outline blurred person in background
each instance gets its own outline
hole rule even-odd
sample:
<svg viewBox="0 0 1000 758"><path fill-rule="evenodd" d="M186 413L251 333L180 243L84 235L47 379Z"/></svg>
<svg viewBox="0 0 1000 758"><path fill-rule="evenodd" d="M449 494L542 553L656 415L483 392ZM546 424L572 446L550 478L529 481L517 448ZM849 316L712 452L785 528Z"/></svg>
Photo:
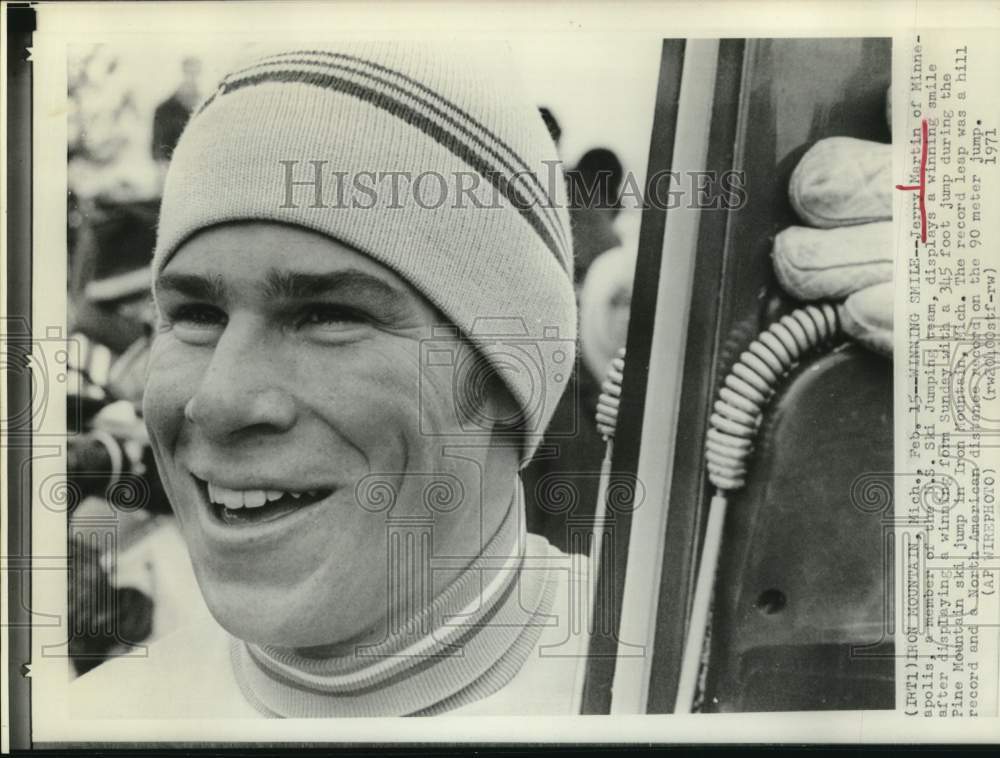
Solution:
<svg viewBox="0 0 1000 758"><path fill-rule="evenodd" d="M541 534L565 551L586 551L586 543L572 543L571 531L585 526L594 515L598 492L598 477L606 444L595 427L594 416L603 381L612 358L626 344L637 250L633 236L623 231L627 243L599 254L588 269L579 292L579 334L581 365L573 374L570 386L557 409L553 427L563 429L576 428L576 434L568 437L546 436L535 458L525 471L526 497L532 506L529 510L529 528ZM553 490L571 486L573 504L554 510L548 507Z"/></svg>
<svg viewBox="0 0 1000 758"><path fill-rule="evenodd" d="M569 387L559 402L551 429L576 429L574 435L547 435L524 475L528 508L528 527L565 551L587 551L586 543L572 541L571 530L584 529L595 512L600 469L606 444L595 427L594 416L606 365L619 347L624 347L631 296L631 282L637 246L637 231L629 220L638 220L638 214L630 215L625 224L620 224L620 197L625 168L611 149L599 147L586 151L574 168L566 172L575 261L574 274L580 314L581 365L572 372ZM555 510L550 507L553 493L571 493L572 502ZM616 254L592 277L589 272L593 264L614 250ZM603 362L608 346L616 345ZM584 317L588 334L584 334Z"/></svg>
<svg viewBox="0 0 1000 758"><path fill-rule="evenodd" d="M94 542L77 535L71 535L67 544L70 572L68 585L69 657L72 667L71 675L81 675L99 665L110 657L129 653L135 646L148 639L152 632L153 607L151 598L144 592L133 587L117 587L111 583L105 564L104 556Z"/></svg>
<svg viewBox="0 0 1000 758"><path fill-rule="evenodd" d="M104 45L95 45L72 52L68 60L67 169L68 188L81 213L89 214L88 203L97 200L106 203L132 202L139 200L156 200L159 195L158 170L149 153L151 110L143 102L143 89L147 84L122 54Z"/></svg>
<svg viewBox="0 0 1000 758"><path fill-rule="evenodd" d="M597 256L588 270L581 288L579 300L580 310L580 343L583 362L593 380L599 384L604 380L609 364L620 348L625 348L629 322L634 274L638 249L632 245L624 245L604 252Z"/></svg>
<svg viewBox="0 0 1000 758"><path fill-rule="evenodd" d="M71 332L83 335L91 342L104 346L114 358L124 353L137 341L148 337L151 330L150 262L154 245L159 200L121 200L98 197L79 200L70 271L70 299L73 305ZM95 379L102 385L107 381L103 371Z"/></svg>
<svg viewBox="0 0 1000 758"><path fill-rule="evenodd" d="M603 252L619 245L622 241L615 229L615 221L621 209L620 197L624 175L623 166L614 151L602 146L587 151L567 174L571 223L573 231L576 280L578 286L595 258Z"/></svg>
<svg viewBox="0 0 1000 758"><path fill-rule="evenodd" d="M201 601L183 543L158 476L141 414L142 395L153 328L150 262L155 241L158 200L118 200L99 196L75 205L71 282L71 395L68 399L68 428L72 432L67 449L67 482L73 499L68 524L76 561L71 562L70 601L72 629L70 656L78 674L127 649L122 639L132 643L152 641L176 626ZM109 630L117 624L120 640ZM86 550L74 546L86 539Z"/></svg>
<svg viewBox="0 0 1000 758"><path fill-rule="evenodd" d="M175 92L157 106L154 113L151 150L153 158L161 166L169 162L174 149L191 114L201 98L199 84L202 68L201 61L197 58L188 56L181 63L182 80Z"/></svg>

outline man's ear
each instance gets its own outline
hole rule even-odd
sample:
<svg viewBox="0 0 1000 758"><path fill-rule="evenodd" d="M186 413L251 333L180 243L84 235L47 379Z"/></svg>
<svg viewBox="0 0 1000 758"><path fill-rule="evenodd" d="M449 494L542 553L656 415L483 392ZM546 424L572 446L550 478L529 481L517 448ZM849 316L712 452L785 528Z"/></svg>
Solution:
<svg viewBox="0 0 1000 758"><path fill-rule="evenodd" d="M505 383L501 379L498 374L494 373L491 378L490 390L487 397L490 405L487 411L489 418L495 420L492 431L496 433L510 434L522 430L524 422L522 410Z"/></svg>
<svg viewBox="0 0 1000 758"><path fill-rule="evenodd" d="M485 357L475 351L476 370L465 371L464 381L458 385L463 395L458 404L466 423L474 426L486 433L511 433L520 429L523 423L522 412L512 394L495 369L487 364Z"/></svg>

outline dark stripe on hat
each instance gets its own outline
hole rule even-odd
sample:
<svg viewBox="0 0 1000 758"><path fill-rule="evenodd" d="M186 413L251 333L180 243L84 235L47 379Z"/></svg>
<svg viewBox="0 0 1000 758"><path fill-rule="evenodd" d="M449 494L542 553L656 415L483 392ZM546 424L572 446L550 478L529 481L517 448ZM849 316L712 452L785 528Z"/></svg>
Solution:
<svg viewBox="0 0 1000 758"><path fill-rule="evenodd" d="M518 178L532 192L561 247L565 250L571 250L572 246L552 205L553 200L548 194L535 173L508 144L454 103L433 90L401 73L380 65L354 56L317 51L303 51L295 53L285 53L269 57L230 74L225 80L232 81L253 71L259 71L264 67L284 65L307 65L347 72L392 89L416 101L433 112L455 128L463 132L497 160L503 168ZM412 91L372 73L341 64L312 59L291 58L292 55L314 55L355 61L396 77L429 94L483 132L497 144L507 150L509 159L520 166L520 171L477 134L454 118ZM525 175L531 180L524 180Z"/></svg>
<svg viewBox="0 0 1000 758"><path fill-rule="evenodd" d="M222 87L221 83L215 92L214 92L203 101L194 114L196 116L202 113L215 99ZM189 119L189 121L193 119Z"/></svg>
<svg viewBox="0 0 1000 758"><path fill-rule="evenodd" d="M559 244L555 241L544 220L537 213L534 206L500 172L493 170L482 157L454 134L447 131L424 114L392 97L365 86L334 75L315 72L281 70L251 75L236 81L226 81L220 86L220 95L265 83L301 83L336 91L369 103L419 129L473 168L493 185L521 214L550 250L565 272L570 273L571 257L562 255Z"/></svg>
<svg viewBox="0 0 1000 758"><path fill-rule="evenodd" d="M517 174L517 168L511 165L497 152L486 144L478 135L425 100L395 84L373 74L330 62L296 59L292 56L306 55L354 62L400 80L429 96L474 126L507 152L508 158L531 178L529 187L542 202L540 206L546 213L562 245L567 248L571 247L557 216L550 205L553 201L535 173L512 147L484 124L455 103L433 89L401 72L375 62L353 55L320 50L301 50L276 54L258 61L253 65L236 72L232 76L243 74L263 65L277 65L278 59L283 63L302 63L348 71L368 78L404 93L436 112L449 122L466 133L498 159L509 172Z"/></svg>
<svg viewBox="0 0 1000 758"><path fill-rule="evenodd" d="M226 80L231 81L255 71L261 71L266 67L304 65L350 73L402 94L425 107L451 126L465 134L486 152L496 159L503 169L515 176L533 195L561 246L569 248L564 231L552 206L553 200L544 189L536 174L521 158L516 152L489 130L449 100L423 85L391 69L351 56L338 56L377 68L399 77L430 94L484 132L496 143L506 149L509 155L505 157L466 125L411 90L372 73L341 64L312 59L284 57L292 54L288 53L266 59L230 75ZM319 51L302 51L303 55L321 55ZM509 161L519 165L520 169Z"/></svg>

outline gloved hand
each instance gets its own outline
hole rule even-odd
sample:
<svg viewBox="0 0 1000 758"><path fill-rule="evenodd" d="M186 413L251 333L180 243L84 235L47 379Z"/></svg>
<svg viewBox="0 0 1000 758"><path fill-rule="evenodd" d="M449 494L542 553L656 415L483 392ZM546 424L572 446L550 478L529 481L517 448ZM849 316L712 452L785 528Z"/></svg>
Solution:
<svg viewBox="0 0 1000 758"><path fill-rule="evenodd" d="M832 137L818 142L805 154L793 172L789 186L790 201L800 218L811 226L792 226L779 233L775 239L772 256L777 278L786 292L801 300L844 300L837 307L845 332L864 345L886 356L892 356L893 283L891 145L844 137Z"/></svg>

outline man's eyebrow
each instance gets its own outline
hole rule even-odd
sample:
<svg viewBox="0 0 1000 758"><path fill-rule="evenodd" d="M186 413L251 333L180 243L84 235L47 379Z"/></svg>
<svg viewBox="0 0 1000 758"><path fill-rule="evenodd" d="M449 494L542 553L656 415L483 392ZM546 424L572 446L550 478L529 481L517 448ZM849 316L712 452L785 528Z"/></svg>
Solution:
<svg viewBox="0 0 1000 758"><path fill-rule="evenodd" d="M406 293L379 278L358 269L345 269L334 272L318 274L272 269L267 273L264 294L269 298L292 299L306 299L334 295L348 296L363 300L374 300L384 305L393 306L403 306L408 300Z"/></svg>
<svg viewBox="0 0 1000 758"><path fill-rule="evenodd" d="M379 278L358 269L350 268L328 273L311 273L278 269L269 269L262 287L262 293L266 299L283 300L304 300L327 296L349 297L386 310L391 314L406 312L411 300L405 292ZM194 299L220 303L226 301L227 291L223 277L219 274L190 274L178 273L163 273L155 282L156 292L173 292Z"/></svg>
<svg viewBox="0 0 1000 758"><path fill-rule="evenodd" d="M196 274L166 273L158 277L154 285L154 289L159 292L175 292L194 299L205 300L212 302L220 302L225 299L226 289L222 277L218 275L211 275L205 276Z"/></svg>

